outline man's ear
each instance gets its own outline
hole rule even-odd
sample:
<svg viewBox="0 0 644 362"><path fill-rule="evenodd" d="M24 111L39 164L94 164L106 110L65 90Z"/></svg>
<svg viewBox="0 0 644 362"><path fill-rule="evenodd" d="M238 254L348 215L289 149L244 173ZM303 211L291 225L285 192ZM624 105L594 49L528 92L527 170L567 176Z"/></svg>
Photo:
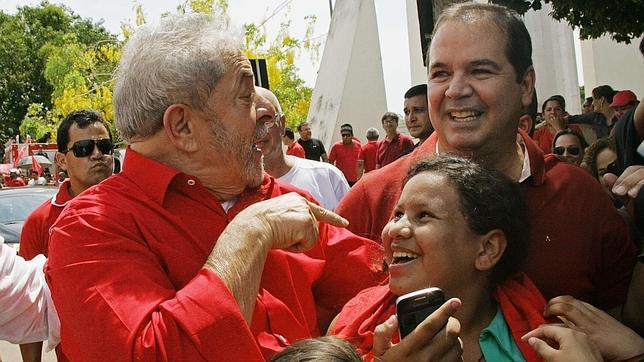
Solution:
<svg viewBox="0 0 644 362"><path fill-rule="evenodd" d="M58 168L64 171L67 171L66 159L66 155L62 153L58 152L57 152L55 156L55 161L57 165Z"/></svg>
<svg viewBox="0 0 644 362"><path fill-rule="evenodd" d="M499 229L494 229L479 238L479 247L477 257L475 260L475 267L477 270L484 271L492 270L501 258L507 246L507 241L503 232Z"/></svg>
<svg viewBox="0 0 644 362"><path fill-rule="evenodd" d="M524 108L528 107L532 102L533 92L535 92L534 85L535 87L535 81L536 77L534 68L531 64L525 72L522 79L520 83L522 95L522 104Z"/></svg>
<svg viewBox="0 0 644 362"><path fill-rule="evenodd" d="M166 109L163 116L163 124L166 135L171 143L180 150L187 152L195 152L198 148L198 142L196 138L197 125L196 122L201 121L194 117L194 112L189 106L182 104L173 104Z"/></svg>
<svg viewBox="0 0 644 362"><path fill-rule="evenodd" d="M526 114L524 114L524 115L520 117L519 122L518 128L524 130L528 135L533 126L533 121L531 116Z"/></svg>

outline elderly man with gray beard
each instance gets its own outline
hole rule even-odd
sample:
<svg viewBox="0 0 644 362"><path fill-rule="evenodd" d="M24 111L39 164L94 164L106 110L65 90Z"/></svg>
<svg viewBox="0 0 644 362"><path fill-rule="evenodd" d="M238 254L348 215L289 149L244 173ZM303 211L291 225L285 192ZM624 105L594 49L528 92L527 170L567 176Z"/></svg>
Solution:
<svg viewBox="0 0 644 362"><path fill-rule="evenodd" d="M322 334L339 308L362 288L379 283L383 277L371 267L379 248L373 243L344 231L345 220L263 172L261 146L271 122L256 118L253 74L247 57L240 51L239 42L226 30L199 15L166 18L160 25L141 27L125 46L116 77L114 93L116 125L129 146L124 171L73 200L53 227L47 275L60 318L63 352L73 360L175 360L259 360L268 358L293 341Z"/></svg>

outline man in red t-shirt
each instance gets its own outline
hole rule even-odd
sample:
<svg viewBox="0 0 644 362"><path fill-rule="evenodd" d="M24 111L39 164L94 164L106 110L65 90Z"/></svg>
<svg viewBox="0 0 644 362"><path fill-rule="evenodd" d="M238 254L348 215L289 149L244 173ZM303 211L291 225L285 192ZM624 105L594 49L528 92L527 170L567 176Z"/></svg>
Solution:
<svg viewBox="0 0 644 362"><path fill-rule="evenodd" d="M367 130L366 135L368 142L361 147L360 153L358 157L358 178L361 178L364 173L367 173L375 169L376 169L376 162L378 145L379 131L375 128L372 127Z"/></svg>
<svg viewBox="0 0 644 362"><path fill-rule="evenodd" d="M386 133L384 140L378 144L377 157L377 168L380 168L394 161L403 153L414 147L413 140L407 135L399 133L397 129L399 121L399 117L396 113L390 112L386 112L382 117L381 121Z"/></svg>
<svg viewBox="0 0 644 362"><path fill-rule="evenodd" d="M329 156L329 162L333 164L342 171L351 187L358 179L358 158L361 148L360 143L356 142L353 137L353 130L351 124L342 124L340 131L342 140L334 144L331 149Z"/></svg>
<svg viewBox="0 0 644 362"><path fill-rule="evenodd" d="M304 149L299 143L295 141L294 132L290 128L286 127L284 130L284 134L282 138L283 144L287 146L286 154L291 155L302 158L306 158Z"/></svg>

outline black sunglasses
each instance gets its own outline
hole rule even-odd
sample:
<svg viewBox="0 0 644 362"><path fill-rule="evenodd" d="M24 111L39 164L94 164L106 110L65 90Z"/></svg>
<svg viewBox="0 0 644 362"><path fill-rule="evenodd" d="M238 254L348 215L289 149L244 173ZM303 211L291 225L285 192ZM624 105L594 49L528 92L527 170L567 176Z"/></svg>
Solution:
<svg viewBox="0 0 644 362"><path fill-rule="evenodd" d="M93 151L95 146L98 147L99 151L104 155L111 155L113 152L113 142L109 139L101 139L97 140L89 139L76 141L71 147L60 152L65 154L71 150L75 157L85 157L90 155Z"/></svg>
<svg viewBox="0 0 644 362"><path fill-rule="evenodd" d="M573 145L565 147L561 146L556 147L553 149L553 153L557 155L562 155L564 154L566 150L571 154L576 156L580 153L580 149L579 146Z"/></svg>

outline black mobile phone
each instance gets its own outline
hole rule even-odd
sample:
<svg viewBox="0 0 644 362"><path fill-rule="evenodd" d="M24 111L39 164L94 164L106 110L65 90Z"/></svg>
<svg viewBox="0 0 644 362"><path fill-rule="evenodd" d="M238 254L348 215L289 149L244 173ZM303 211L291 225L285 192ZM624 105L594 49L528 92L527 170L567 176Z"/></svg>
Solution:
<svg viewBox="0 0 644 362"><path fill-rule="evenodd" d="M399 324L399 332L401 340L410 333L426 318L440 307L445 301L445 297L443 291L439 288L433 287L420 290L403 295L396 299L396 311Z"/></svg>

